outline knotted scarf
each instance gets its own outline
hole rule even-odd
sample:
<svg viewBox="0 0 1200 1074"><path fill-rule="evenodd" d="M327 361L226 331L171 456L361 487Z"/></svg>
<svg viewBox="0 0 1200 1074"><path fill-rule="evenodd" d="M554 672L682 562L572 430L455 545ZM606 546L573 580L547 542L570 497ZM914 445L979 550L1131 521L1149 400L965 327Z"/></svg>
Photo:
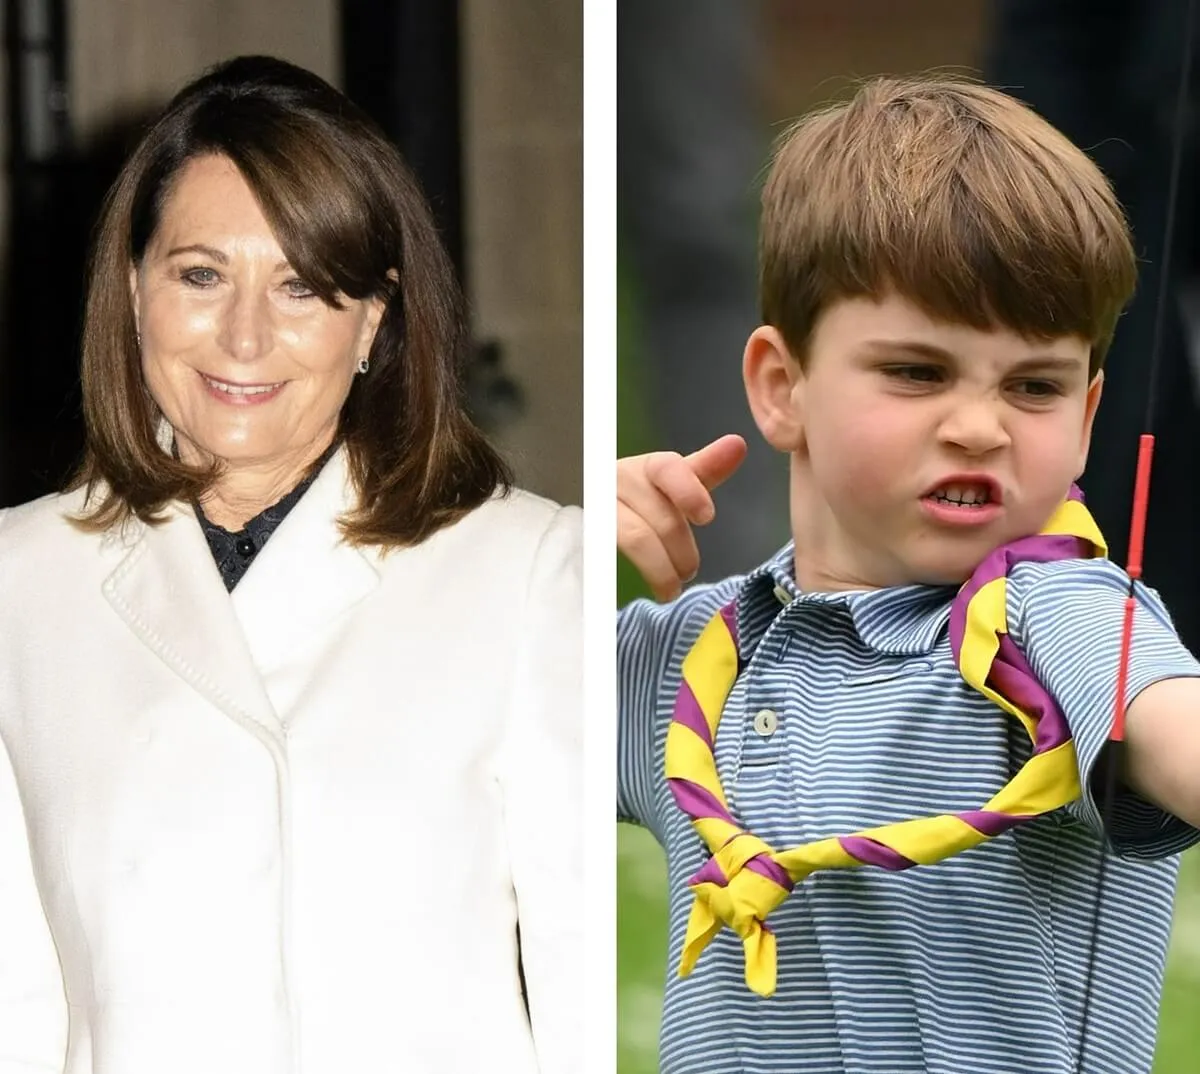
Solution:
<svg viewBox="0 0 1200 1074"><path fill-rule="evenodd" d="M895 871L930 864L978 845L1023 822L1059 808L1080 797L1078 765L1069 727L1061 710L1036 679L1024 657L1007 635L1006 578L1017 563L1105 556L1105 541L1075 487L1039 534L1006 544L990 553L960 589L951 607L948 638L962 678L1021 724L1033 745L1031 756L993 798L979 808L908 820L776 851L732 818L716 768L713 748L722 712L743 665L739 652L735 602L725 606L711 619L686 657L666 745L666 776L677 804L686 813L713 855L688 883L695 896L683 944L680 974L686 977L711 939L727 924L744 942L746 984L756 993L770 997L776 986L776 937L765 920L799 882L816 870L872 865Z"/></svg>

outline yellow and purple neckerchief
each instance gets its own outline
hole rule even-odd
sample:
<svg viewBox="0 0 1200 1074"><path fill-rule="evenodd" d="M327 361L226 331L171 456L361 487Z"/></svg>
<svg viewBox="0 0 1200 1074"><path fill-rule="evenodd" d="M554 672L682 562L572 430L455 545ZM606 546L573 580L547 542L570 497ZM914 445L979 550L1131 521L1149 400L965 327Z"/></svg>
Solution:
<svg viewBox="0 0 1200 1074"><path fill-rule="evenodd" d="M1077 757L1065 717L1009 637L1006 616L1006 581L1015 563L1106 556L1105 542L1075 487L1039 534L1009 543L991 552L957 593L948 619L951 648L963 679L1021 723L1032 744L1032 755L1007 784L981 808L909 820L777 851L738 825L729 811L714 760L714 744L723 708L743 667L737 639L736 601L725 606L711 619L683 662L682 679L666 741L666 779L675 798L713 855L689 882L694 898L683 945L679 974L687 975L710 940L727 924L743 939L746 984L759 995L770 996L776 987L776 940L765 920L801 880L816 870L872 865L895 871L939 861L1077 799L1080 793Z"/></svg>

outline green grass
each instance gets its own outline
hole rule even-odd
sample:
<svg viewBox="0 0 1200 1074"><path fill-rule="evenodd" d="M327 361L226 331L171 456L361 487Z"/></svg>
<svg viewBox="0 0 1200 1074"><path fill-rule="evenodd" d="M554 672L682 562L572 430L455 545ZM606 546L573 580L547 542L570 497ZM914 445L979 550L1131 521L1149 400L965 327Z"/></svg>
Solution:
<svg viewBox="0 0 1200 1074"><path fill-rule="evenodd" d="M1184 859L1176 905L1166 980L1160 1011L1158 1044L1154 1074L1193 1074L1200 1064L1200 1021L1196 1018L1197 996L1200 991L1200 850L1191 850Z"/></svg>
<svg viewBox="0 0 1200 1074"><path fill-rule="evenodd" d="M659 846L647 832L632 825L620 825L618 836L618 1074L653 1074L657 1069L657 1042L666 960L666 916L664 859Z"/></svg>

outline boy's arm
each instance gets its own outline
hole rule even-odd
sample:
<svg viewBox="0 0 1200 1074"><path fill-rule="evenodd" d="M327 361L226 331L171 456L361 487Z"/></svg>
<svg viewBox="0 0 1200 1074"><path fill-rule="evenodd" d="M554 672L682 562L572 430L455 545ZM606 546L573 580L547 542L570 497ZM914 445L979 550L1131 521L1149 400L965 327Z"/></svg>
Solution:
<svg viewBox="0 0 1200 1074"><path fill-rule="evenodd" d="M1058 702L1070 726L1080 767L1082 799L1071 811L1097 829L1104 823L1118 853L1140 858L1155 858L1180 851L1200 840L1197 787L1200 783L1200 662L1182 645L1156 592L1139 585L1126 695L1127 709L1125 758L1111 815L1104 816L1104 761L1113 715L1124 607L1129 585L1126 573L1109 560L1095 559L1019 565L1009 578L1009 625L1014 641L1026 656L1036 677Z"/></svg>
<svg viewBox="0 0 1200 1074"><path fill-rule="evenodd" d="M1126 717L1125 749L1122 777L1131 789L1193 827L1200 828L1200 678L1166 678L1148 686L1130 703ZM1137 637L1135 632L1133 643L1136 652Z"/></svg>
<svg viewBox="0 0 1200 1074"><path fill-rule="evenodd" d="M691 527L712 521L714 510L710 491L734 472L745 457L746 443L736 435L724 436L689 456L663 452L625 458L617 463L618 550L630 560L659 600L673 600L695 574L700 562ZM713 603L706 586L665 607L642 599L619 611L617 626L617 685L618 723L617 818L656 829L656 799L661 780L661 743L665 738L664 703L660 697L677 644L696 619L696 608ZM708 621L703 610L698 622Z"/></svg>
<svg viewBox="0 0 1200 1074"><path fill-rule="evenodd" d="M666 655L660 632L655 630L655 620L661 618L661 611L648 601L640 599L620 610L617 622L617 819L653 828L655 784L657 684L662 678Z"/></svg>
<svg viewBox="0 0 1200 1074"><path fill-rule="evenodd" d="M693 587L671 604L657 605L648 600L637 600L619 611L617 629L617 692L618 710L617 819L638 823L648 828L662 841L660 813L663 805L665 740L680 679L683 658L713 615L734 596L742 580L736 577L720 583Z"/></svg>

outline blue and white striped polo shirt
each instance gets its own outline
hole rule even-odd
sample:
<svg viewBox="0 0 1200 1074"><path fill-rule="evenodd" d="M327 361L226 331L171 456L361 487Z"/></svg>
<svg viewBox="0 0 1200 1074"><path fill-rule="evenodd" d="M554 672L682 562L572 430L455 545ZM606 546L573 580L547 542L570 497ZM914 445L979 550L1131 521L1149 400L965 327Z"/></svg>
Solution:
<svg viewBox="0 0 1200 1074"><path fill-rule="evenodd" d="M1100 916L1082 1069L1091 1074L1137 1074L1151 1067L1179 852L1200 839L1200 833L1129 793L1119 798L1109 825L1120 858L1110 860L1097 892L1101 821L1094 796L934 866L893 873L871 868L819 873L805 880L771 917L779 948L778 988L769 1000L753 995L744 984L742 944L728 928L721 931L686 980L676 974L691 899L685 881L707 860L704 845L674 804L663 776L663 749L684 656L714 612L737 595L740 645L746 666L727 703L716 741L716 760L733 814L744 826L778 848L909 818L982 806L1029 755L1028 739L1015 721L963 683L954 666L946 631L953 589L923 586L834 594L797 592L790 546L748 577L695 588L668 606L639 601L622 610L618 630L619 724L618 815L649 827L666 850L669 892L669 949L660 1052L662 1074L1074 1074L1084 1026L1084 993L1093 921ZM1072 726L1086 786L1110 728L1126 576L1107 560L1018 565L1009 579L1009 631ZM1156 595L1141 591L1128 696L1165 677L1200 675L1200 664L1181 646Z"/></svg>

